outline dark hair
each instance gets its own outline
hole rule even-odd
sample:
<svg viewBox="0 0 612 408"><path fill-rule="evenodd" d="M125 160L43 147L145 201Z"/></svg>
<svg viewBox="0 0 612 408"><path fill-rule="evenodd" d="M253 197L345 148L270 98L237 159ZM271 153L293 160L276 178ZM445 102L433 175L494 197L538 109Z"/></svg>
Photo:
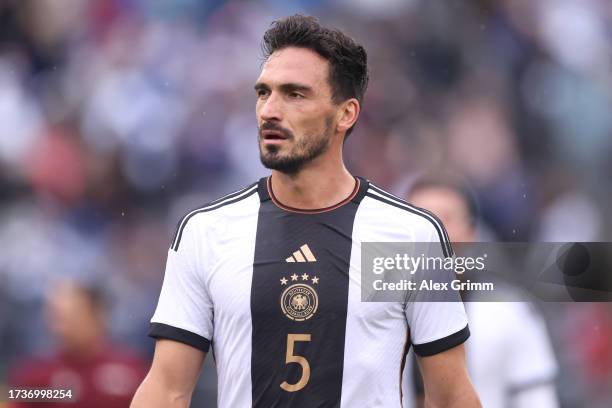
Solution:
<svg viewBox="0 0 612 408"><path fill-rule="evenodd" d="M469 187L464 183L453 177L440 175L428 175L418 179L411 187L408 195L410 196L421 190L436 188L449 190L457 194L465 203L469 213L470 221L473 225L477 221L479 214L478 204L475 195Z"/></svg>
<svg viewBox="0 0 612 408"><path fill-rule="evenodd" d="M95 282L86 282L74 281L73 283L76 290L84 296L96 313L105 314L108 310L110 306L110 300L108 290L101 283Z"/></svg>
<svg viewBox="0 0 612 408"><path fill-rule="evenodd" d="M368 83L367 55L364 47L357 43L351 38L339 30L321 26L316 18L310 16L294 15L273 22L271 26L265 33L263 38L262 47L264 58L268 59L270 55L276 51L289 47L300 47L314 51L329 62L329 82L332 89L332 101L337 104L351 98L356 98L361 105Z"/></svg>

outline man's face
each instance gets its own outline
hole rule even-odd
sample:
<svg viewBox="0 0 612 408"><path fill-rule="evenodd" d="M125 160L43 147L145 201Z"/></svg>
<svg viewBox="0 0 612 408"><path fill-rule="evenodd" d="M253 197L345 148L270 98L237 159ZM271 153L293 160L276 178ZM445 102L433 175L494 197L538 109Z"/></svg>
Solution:
<svg viewBox="0 0 612 408"><path fill-rule="evenodd" d="M471 242L474 238L474 229L472 223L468 206L461 195L449 188L437 187L432 186L419 189L410 195L408 199L411 203L417 206L428 210L435 214L443 223L447 231L452 242Z"/></svg>
<svg viewBox="0 0 612 408"><path fill-rule="evenodd" d="M304 166L325 152L329 146L335 127L335 117L338 107L332 102L332 91L328 81L329 71L329 63L315 52L302 48L290 47L274 52L266 61L255 86L257 96L256 113L259 132L259 145L261 161L268 168L291 174L298 172Z"/></svg>
<svg viewBox="0 0 612 408"><path fill-rule="evenodd" d="M61 347L69 351L81 350L92 345L92 340L100 336L100 318L91 302L81 288L70 282L63 282L53 286L54 287L48 293L45 306L45 311L48 324L52 333L57 339Z"/></svg>

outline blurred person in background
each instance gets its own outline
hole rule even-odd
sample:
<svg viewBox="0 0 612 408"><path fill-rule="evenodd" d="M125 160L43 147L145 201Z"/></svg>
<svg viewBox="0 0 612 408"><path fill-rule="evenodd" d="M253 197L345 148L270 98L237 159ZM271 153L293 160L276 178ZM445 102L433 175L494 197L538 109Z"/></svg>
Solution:
<svg viewBox="0 0 612 408"><path fill-rule="evenodd" d="M0 299L0 383L7 383L7 368L25 355L38 354L50 347L41 312L43 293L59 272L83 280L85 271L96 273L117 300L109 312L111 336L149 353L155 345L143 337L163 276L163 255L180 213L232 190L241 180L267 175L257 156L244 154L255 146L251 82L259 73L258 64L244 64L259 57L259 37L273 19L295 12L315 14L363 39L372 72L367 101L351 142L345 145L347 168L391 188L404 176L441 167L467 175L479 201L479 219L489 227L489 236L506 241L612 240L612 216L608 208L612 198L612 36L612 1L598 0L523 1L511 0L413 0L265 1L266 8L249 1L10 0L0 2ZM542 305L558 354L560 369L558 392L563 407L612 407L612 360L609 353L612 311L603 304L549 304ZM215 407L215 370L204 370L193 398L194 405ZM571 178L576 186L562 186Z"/></svg>
<svg viewBox="0 0 612 408"><path fill-rule="evenodd" d="M71 390L72 396L70 406L86 408L123 408L128 406L132 395L145 373L147 363L137 354L111 341L107 336L106 319L107 300L102 290L98 287L82 285L73 281L66 280L56 284L48 292L45 305L45 315L50 331L56 342L56 351L47 357L30 358L17 362L9 376L9 387L14 388L34 387ZM57 403L32 402L12 404L13 408L57 406Z"/></svg>
<svg viewBox="0 0 612 408"><path fill-rule="evenodd" d="M559 406L555 386L557 364L546 327L541 315L531 304L523 302L479 302L465 293L463 294L472 334L466 345L466 356L470 375L484 407L543 408L555 408ZM476 234L477 210L475 199L467 188L449 177L430 176L415 181L407 197L410 203L435 213L446 226L451 242L460 244L478 241ZM419 373L414 368L413 379L419 406L423 406L423 391Z"/></svg>

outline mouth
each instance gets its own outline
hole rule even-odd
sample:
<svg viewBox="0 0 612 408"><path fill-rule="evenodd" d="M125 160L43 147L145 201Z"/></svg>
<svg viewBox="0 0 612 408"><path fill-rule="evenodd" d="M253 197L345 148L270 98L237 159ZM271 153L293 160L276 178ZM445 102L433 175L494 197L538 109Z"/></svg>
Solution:
<svg viewBox="0 0 612 408"><path fill-rule="evenodd" d="M276 130L263 130L261 133L261 141L263 145L267 146L271 146L280 145L289 139L283 132Z"/></svg>
<svg viewBox="0 0 612 408"><path fill-rule="evenodd" d="M265 141L279 141L286 140L287 138L282 132L274 130L264 130L260 133L262 133L262 139Z"/></svg>

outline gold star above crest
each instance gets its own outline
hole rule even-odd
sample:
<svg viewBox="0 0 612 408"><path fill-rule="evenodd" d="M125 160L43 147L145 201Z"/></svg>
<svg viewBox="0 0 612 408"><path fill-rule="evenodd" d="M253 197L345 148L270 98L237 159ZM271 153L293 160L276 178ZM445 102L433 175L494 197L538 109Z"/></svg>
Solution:
<svg viewBox="0 0 612 408"><path fill-rule="evenodd" d="M319 278L315 276L315 277L312 278L312 283L314 284L318 284Z"/></svg>
<svg viewBox="0 0 612 408"><path fill-rule="evenodd" d="M288 281L284 276L281 280L280 278L281 285L286 285Z"/></svg>
<svg viewBox="0 0 612 408"><path fill-rule="evenodd" d="M291 280L293 281L297 281L298 279L298 275L294 273L295 274L291 275Z"/></svg>
<svg viewBox="0 0 612 408"><path fill-rule="evenodd" d="M308 280L309 275L305 273L301 275L303 281L304 281Z"/></svg>

